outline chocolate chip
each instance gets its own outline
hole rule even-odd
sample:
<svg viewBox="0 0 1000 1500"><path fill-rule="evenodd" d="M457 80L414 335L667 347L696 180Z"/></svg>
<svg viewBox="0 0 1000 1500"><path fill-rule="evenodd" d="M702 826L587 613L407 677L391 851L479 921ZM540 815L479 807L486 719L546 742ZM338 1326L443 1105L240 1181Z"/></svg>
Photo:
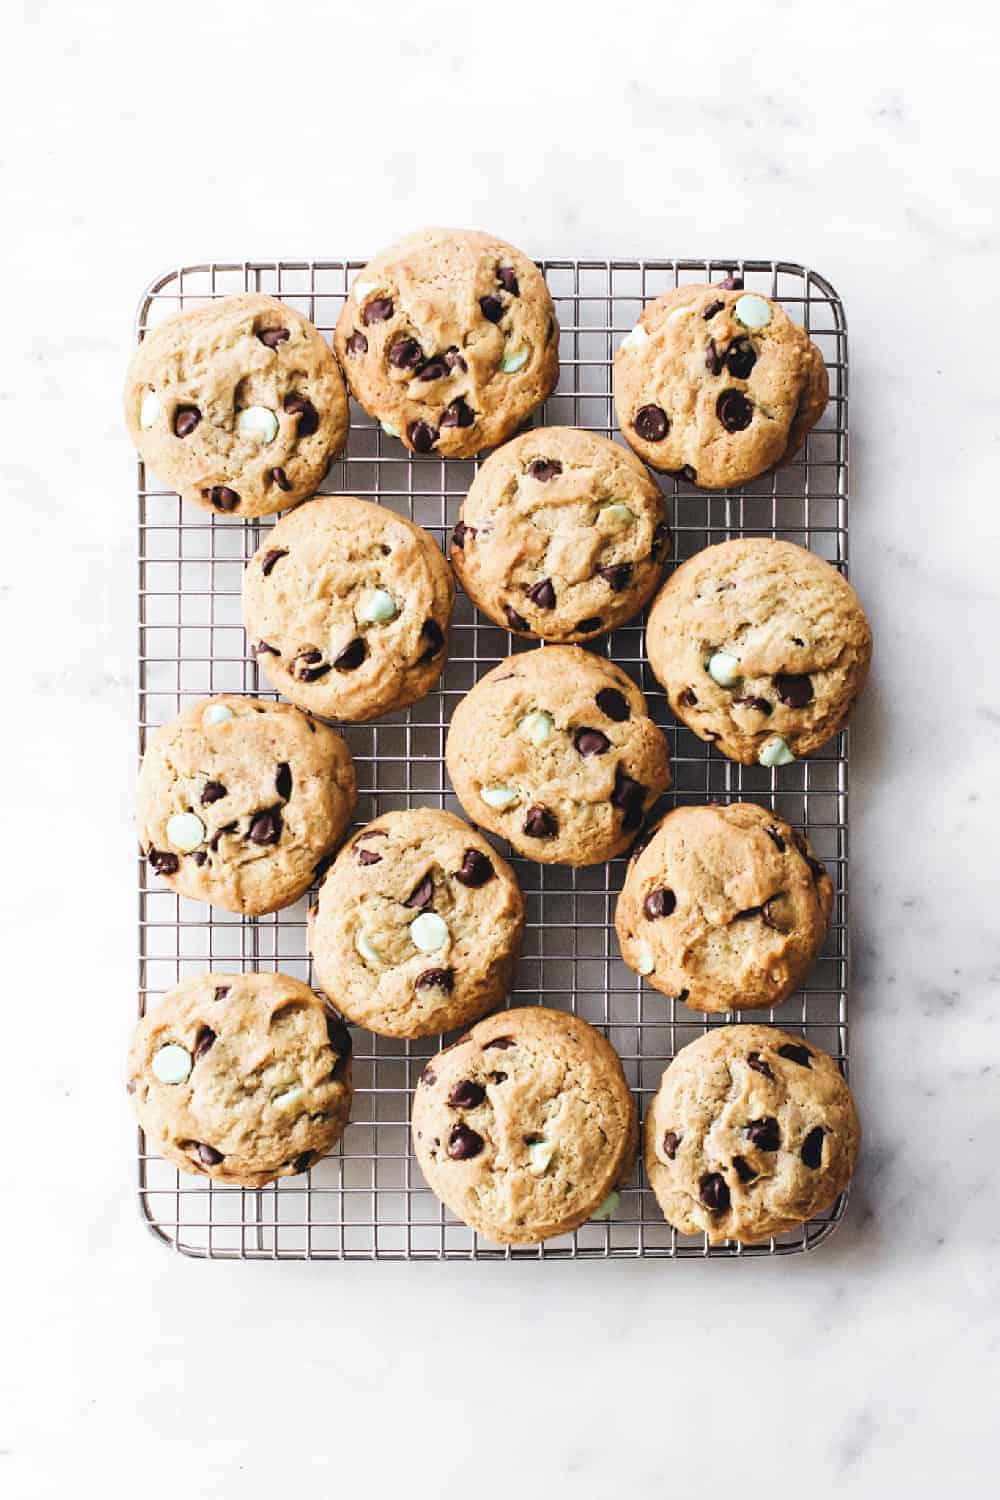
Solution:
<svg viewBox="0 0 1000 1500"><path fill-rule="evenodd" d="M439 380L446 377L449 372L447 364L442 356L436 356L423 363L416 373L415 379L424 382Z"/></svg>
<svg viewBox="0 0 1000 1500"><path fill-rule="evenodd" d="M278 795L286 802L291 796L293 782L291 770L288 763L283 762L278 765L275 784Z"/></svg>
<svg viewBox="0 0 1000 1500"><path fill-rule="evenodd" d="M408 439L414 451L422 455L431 451L438 438L438 431L433 426L419 419L409 424L407 428Z"/></svg>
<svg viewBox="0 0 1000 1500"><path fill-rule="evenodd" d="M530 628L527 621L516 611L509 605L505 604L503 608L505 616L511 629L517 631L529 631Z"/></svg>
<svg viewBox="0 0 1000 1500"><path fill-rule="evenodd" d="M454 988L454 971L450 968L438 968L424 971L416 977L415 984L416 989L433 988L438 988L450 994Z"/></svg>
<svg viewBox="0 0 1000 1500"><path fill-rule="evenodd" d="M148 860L155 873L166 876L176 873L179 867L179 861L177 856L171 852L158 850L151 847L148 854Z"/></svg>
<svg viewBox="0 0 1000 1500"><path fill-rule="evenodd" d="M258 330L257 337L266 347L273 349L290 338L290 331L284 327L277 328Z"/></svg>
<svg viewBox="0 0 1000 1500"><path fill-rule="evenodd" d="M733 433L746 429L752 421L753 409L750 403L741 392L730 389L720 395L716 404L717 417L728 432Z"/></svg>
<svg viewBox="0 0 1000 1500"><path fill-rule="evenodd" d="M226 486L216 485L203 492L207 497L213 507L223 512L232 512L240 505L240 497L238 493Z"/></svg>
<svg viewBox="0 0 1000 1500"><path fill-rule="evenodd" d="M592 633L602 628L602 621L600 617L588 617L576 624L575 633Z"/></svg>
<svg viewBox="0 0 1000 1500"><path fill-rule="evenodd" d="M283 407L286 414L298 416L297 434L300 438L314 434L319 428L319 414L310 399L294 393L284 397Z"/></svg>
<svg viewBox="0 0 1000 1500"><path fill-rule="evenodd" d="M573 742L575 748L582 756L600 755L605 753L610 747L611 742L602 732L588 727L583 727L575 730Z"/></svg>
<svg viewBox="0 0 1000 1500"><path fill-rule="evenodd" d="M261 810L252 818L248 832L249 839L259 846L268 846L278 843L281 837L283 824L280 809L276 808Z"/></svg>
<svg viewBox="0 0 1000 1500"><path fill-rule="evenodd" d="M367 655L367 647L364 640L360 637L356 637L341 651L335 659L333 665L340 671L350 671L355 669L363 662Z"/></svg>
<svg viewBox="0 0 1000 1500"><path fill-rule="evenodd" d="M499 1071L493 1071L490 1076L492 1084L498 1085L506 1081L508 1076L506 1073Z"/></svg>
<svg viewBox="0 0 1000 1500"><path fill-rule="evenodd" d="M467 887L472 888L479 888L495 877L494 868L487 857L478 850L473 848L465 849L461 868L454 873L454 878Z"/></svg>
<svg viewBox="0 0 1000 1500"><path fill-rule="evenodd" d="M732 1159L732 1164L736 1171L742 1183L746 1184L752 1181L759 1175L754 1167L741 1156L737 1156Z"/></svg>
<svg viewBox="0 0 1000 1500"><path fill-rule="evenodd" d="M362 320L366 326L379 322L388 320L393 315L394 307L391 297L378 297L370 300L365 304L362 310Z"/></svg>
<svg viewBox="0 0 1000 1500"><path fill-rule="evenodd" d="M805 674L789 674L779 673L774 678L776 690L781 701L785 705L795 709L804 708L813 698L813 690L810 677Z"/></svg>
<svg viewBox="0 0 1000 1500"><path fill-rule="evenodd" d="M536 459L529 466L527 471L529 476L539 482L547 482L562 473L562 465L560 461L547 459Z"/></svg>
<svg viewBox="0 0 1000 1500"><path fill-rule="evenodd" d="M616 770L614 788L610 799L613 806L624 812L623 829L637 828L641 825L646 788L623 772L620 766Z"/></svg>
<svg viewBox="0 0 1000 1500"><path fill-rule="evenodd" d="M370 866L375 864L381 862L382 856L374 851L361 848L357 850L357 854L358 862L363 866Z"/></svg>
<svg viewBox="0 0 1000 1500"><path fill-rule="evenodd" d="M452 346L444 352L444 359L449 369L453 370L457 369L461 372L467 372L467 364L456 346Z"/></svg>
<svg viewBox="0 0 1000 1500"><path fill-rule="evenodd" d="M821 1166L825 1133L823 1127L816 1126L812 1129L806 1137L801 1148L801 1157L806 1166L814 1170Z"/></svg>
<svg viewBox="0 0 1000 1500"><path fill-rule="evenodd" d="M719 283L720 289L731 290L742 290L744 286L744 278L742 274L733 272Z"/></svg>
<svg viewBox="0 0 1000 1500"><path fill-rule="evenodd" d="M556 593L550 578L545 578L528 590L527 597L540 608L548 610L553 609L556 604Z"/></svg>
<svg viewBox="0 0 1000 1500"><path fill-rule="evenodd" d="M457 1123L452 1129L449 1135L447 1147L448 1157L457 1160L465 1160L475 1157L483 1150L484 1142L482 1137L463 1123Z"/></svg>
<svg viewBox="0 0 1000 1500"><path fill-rule="evenodd" d="M786 900L785 892L779 892L773 897L768 899L761 908L761 916L766 926L778 932L789 932L794 925L794 917L786 907L783 915L781 903Z"/></svg>
<svg viewBox="0 0 1000 1500"><path fill-rule="evenodd" d="M629 563L622 564L612 565L597 568L597 572L609 585L614 592L622 592L632 578L633 566Z"/></svg>
<svg viewBox="0 0 1000 1500"><path fill-rule="evenodd" d="M419 882L403 904L408 908L421 910L431 905L434 897L434 885L432 877L428 872Z"/></svg>
<svg viewBox="0 0 1000 1500"><path fill-rule="evenodd" d="M223 1159L223 1155L213 1147L205 1143L195 1143L198 1157L202 1164L207 1167L211 1167L220 1164Z"/></svg>
<svg viewBox="0 0 1000 1500"><path fill-rule="evenodd" d="M218 829L210 841L210 848L217 852L222 837L235 832L238 827L238 820L234 820Z"/></svg>
<svg viewBox="0 0 1000 1500"><path fill-rule="evenodd" d="M717 349L714 339L710 339L706 347L705 364L710 373L714 375L719 375L723 367L723 361Z"/></svg>
<svg viewBox="0 0 1000 1500"><path fill-rule="evenodd" d="M774 1152L780 1148L781 1141L779 1125L775 1117L767 1117L751 1122L746 1128L745 1133L750 1142L761 1151Z"/></svg>
<svg viewBox="0 0 1000 1500"><path fill-rule="evenodd" d="M269 576L278 561L283 557L288 555L287 549L274 548L268 551L262 560L261 565L262 572L264 576Z"/></svg>
<svg viewBox="0 0 1000 1500"><path fill-rule="evenodd" d="M424 361L424 355L420 344L414 339L410 337L404 337L394 341L388 351L387 359L390 365L399 369L418 368Z"/></svg>
<svg viewBox="0 0 1000 1500"><path fill-rule="evenodd" d="M603 688L596 695L596 704L608 718L615 722L626 722L630 716L629 704L623 694L614 688Z"/></svg>
<svg viewBox="0 0 1000 1500"><path fill-rule="evenodd" d="M296 680L307 683L317 681L329 673L331 669L331 664L322 661L321 653L315 649L310 649L299 653L292 664L292 675Z"/></svg>
<svg viewBox="0 0 1000 1500"><path fill-rule="evenodd" d="M437 1076L435 1070L428 1064L420 1074L419 1082L426 1087L432 1086L437 1080Z"/></svg>
<svg viewBox="0 0 1000 1500"><path fill-rule="evenodd" d="M733 341L726 352L725 361L731 375L738 379L747 379L756 363L757 356L752 344L745 337Z"/></svg>
<svg viewBox="0 0 1000 1500"><path fill-rule="evenodd" d="M697 705L698 700L693 690L689 687L682 690L678 696L677 702L679 707L692 707Z"/></svg>
<svg viewBox="0 0 1000 1500"><path fill-rule="evenodd" d="M216 1039L216 1034L210 1027L203 1027L199 1032L193 1052L193 1059L196 1063L211 1049Z"/></svg>
<svg viewBox="0 0 1000 1500"><path fill-rule="evenodd" d="M787 846L785 841L775 827L768 825L765 829L766 834L770 837L775 844L779 852L784 853Z"/></svg>
<svg viewBox="0 0 1000 1500"><path fill-rule="evenodd" d="M724 308L725 304L720 300L713 300L707 307L702 315L704 320L709 320Z"/></svg>
<svg viewBox="0 0 1000 1500"><path fill-rule="evenodd" d="M442 413L439 424L443 428L465 428L471 426L475 422L476 414L468 405L463 397L456 397Z"/></svg>
<svg viewBox="0 0 1000 1500"><path fill-rule="evenodd" d="M778 1054L784 1058L806 1068L811 1068L811 1059L812 1055L806 1047L793 1044L785 1044L778 1048Z"/></svg>
<svg viewBox="0 0 1000 1500"><path fill-rule="evenodd" d="M493 1039L484 1045L484 1050L494 1049L507 1050L516 1046L516 1041L513 1037L507 1036L501 1036Z"/></svg>
<svg viewBox="0 0 1000 1500"><path fill-rule="evenodd" d="M254 655L257 656L264 654L270 654L280 658L281 652L271 644L263 640L261 640L253 644L252 649Z"/></svg>
<svg viewBox="0 0 1000 1500"><path fill-rule="evenodd" d="M214 999L217 1002L225 998L230 992L230 986L226 985L222 986L215 986Z"/></svg>
<svg viewBox="0 0 1000 1500"><path fill-rule="evenodd" d="M669 429L669 422L666 414L658 405L648 404L639 409L633 420L634 429L641 438L650 442L657 442L666 437Z"/></svg>
<svg viewBox="0 0 1000 1500"><path fill-rule="evenodd" d="M345 1059L351 1056L353 1048L352 1038L346 1025L339 1017L326 1016L326 1027L329 1043L333 1051L337 1053L339 1059Z"/></svg>
<svg viewBox="0 0 1000 1500"><path fill-rule="evenodd" d="M466 537L471 534L474 539L476 533L474 528L469 527L464 521L460 520L453 529L452 538L452 544L460 549L464 549Z"/></svg>
<svg viewBox="0 0 1000 1500"><path fill-rule="evenodd" d="M730 1207L730 1190L723 1176L718 1173L709 1173L702 1176L699 1183L699 1192L702 1203L711 1210L718 1212L725 1212Z"/></svg>
<svg viewBox="0 0 1000 1500"><path fill-rule="evenodd" d="M418 665L431 661L440 652L444 645L444 634L435 619L429 617L425 620L421 629L421 637L429 643L417 661Z"/></svg>
<svg viewBox="0 0 1000 1500"><path fill-rule="evenodd" d="M207 862L208 856L204 850L196 850L190 855L197 867L201 867Z"/></svg>
<svg viewBox="0 0 1000 1500"><path fill-rule="evenodd" d="M682 1137L676 1132L672 1130L667 1130L664 1135L663 1140L663 1150L668 1159L674 1160Z"/></svg>
<svg viewBox="0 0 1000 1500"><path fill-rule="evenodd" d="M305 1151L295 1158L290 1163L293 1174L297 1175L306 1171L311 1164L314 1158L314 1153L311 1151Z"/></svg>
<svg viewBox="0 0 1000 1500"><path fill-rule="evenodd" d="M668 525L664 522L656 525L653 536L653 547L651 555L655 561L662 561L669 555L671 543L671 533ZM693 482L695 476L693 470L690 475Z"/></svg>
<svg viewBox="0 0 1000 1500"><path fill-rule="evenodd" d="M668 888L659 887L650 892L645 900L643 909L646 917L651 920L668 916L676 909L676 897L674 892Z"/></svg>
<svg viewBox="0 0 1000 1500"><path fill-rule="evenodd" d="M558 830L557 820L549 810L540 804L536 804L528 809L523 826L524 835L534 838L543 839L554 837Z"/></svg>
<svg viewBox="0 0 1000 1500"><path fill-rule="evenodd" d="M201 805L209 805L227 796L227 789L220 781L210 780L205 783L200 799Z"/></svg>
<svg viewBox="0 0 1000 1500"><path fill-rule="evenodd" d="M655 825L646 828L637 836L630 847L627 858L631 863L650 843L655 833L656 829Z"/></svg>
<svg viewBox="0 0 1000 1500"><path fill-rule="evenodd" d="M491 323L498 324L503 315L503 305L499 299L490 294L479 299L479 305L484 318Z"/></svg>
<svg viewBox="0 0 1000 1500"><path fill-rule="evenodd" d="M696 482L696 470L690 465L687 464L678 469L666 471L670 477L678 480L682 479L692 483Z"/></svg>
<svg viewBox="0 0 1000 1500"><path fill-rule="evenodd" d="M283 493L289 493L292 488L292 484L288 479L285 470L280 467L275 467L270 470L270 478Z"/></svg>
<svg viewBox="0 0 1000 1500"><path fill-rule="evenodd" d="M763 907L759 905L739 911L731 920L734 922L750 920L761 915Z"/></svg>
<svg viewBox="0 0 1000 1500"><path fill-rule="evenodd" d="M739 706L752 709L766 716L770 716L774 708L767 700L751 695L745 695L738 697L734 697L732 701L734 707Z"/></svg>
<svg viewBox="0 0 1000 1500"><path fill-rule="evenodd" d="M360 843L374 838L383 837L388 837L388 832L384 829L375 827L365 829L358 833L355 839L355 843Z"/></svg>
<svg viewBox="0 0 1000 1500"><path fill-rule="evenodd" d="M486 1091L484 1086L472 1080L464 1080L455 1084L448 1096L448 1103L452 1108L472 1109L478 1107L484 1100L486 1096Z"/></svg>
<svg viewBox="0 0 1000 1500"><path fill-rule="evenodd" d="M201 412L196 406L182 405L176 409L174 417L174 433L180 438L184 438L196 429L201 419Z"/></svg>
<svg viewBox="0 0 1000 1500"><path fill-rule="evenodd" d="M512 296L519 297L519 285L513 267L507 266L500 266L497 270L497 279L501 286Z"/></svg>
<svg viewBox="0 0 1000 1500"><path fill-rule="evenodd" d="M353 356L359 356L368 352L368 341L362 331L355 329L346 341L346 352ZM392 356L391 350L389 357L391 362Z"/></svg>

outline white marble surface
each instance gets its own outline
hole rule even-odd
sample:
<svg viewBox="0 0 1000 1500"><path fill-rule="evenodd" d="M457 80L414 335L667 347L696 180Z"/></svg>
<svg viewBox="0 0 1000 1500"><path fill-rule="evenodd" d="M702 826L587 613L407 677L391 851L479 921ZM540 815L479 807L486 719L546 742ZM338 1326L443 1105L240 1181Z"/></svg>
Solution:
<svg viewBox="0 0 1000 1500"><path fill-rule="evenodd" d="M326 1493L647 1497L749 1488L780 1495L974 1494L996 1482L996 1354L1000 1341L997 936L997 394L995 318L1000 271L995 134L997 17L986 5L842 4L821 9L763 0L750 9L638 5L340 4L98 0L84 7L17 0L4 19L0 468L6 525L0 604L8 693L3 825L5 1189L0 1217L0 1492L14 1500L78 1493L184 1497ZM868 1139L849 1221L817 1255L780 1263L535 1266L203 1266L159 1250L137 1223L121 1062L133 1009L133 467L117 404L136 291L154 271L187 257L365 250L422 221L491 226L537 254L778 255L811 263L831 277L847 303L852 342L853 576L875 622L878 666L854 735L854 1078Z"/></svg>

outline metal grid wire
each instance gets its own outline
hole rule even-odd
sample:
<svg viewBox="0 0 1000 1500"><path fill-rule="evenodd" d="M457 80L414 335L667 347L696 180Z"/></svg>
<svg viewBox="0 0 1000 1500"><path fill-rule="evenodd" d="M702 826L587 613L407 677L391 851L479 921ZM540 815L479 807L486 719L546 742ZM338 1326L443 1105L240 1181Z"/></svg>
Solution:
<svg viewBox="0 0 1000 1500"><path fill-rule="evenodd" d="M443 1040L397 1041L354 1029L356 1087L351 1123L335 1150L306 1173L253 1192L179 1172L139 1143L139 1199L144 1220L159 1238L185 1254L215 1259L584 1259L622 1257L742 1259L805 1251L824 1241L844 1213L843 1196L826 1216L758 1246L710 1246L703 1237L682 1236L665 1223L639 1164L613 1218L533 1247L500 1248L455 1221L425 1186L408 1143L409 1099L422 1068ZM834 880L836 897L827 943L804 989L776 1010L703 1019L643 984L619 960L612 917L626 862L580 869L535 864L502 850L514 865L528 903L525 945L510 1003L565 1007L601 1028L618 1051L643 1115L669 1059L710 1025L765 1019L802 1032L847 1065L847 735L806 760L774 771L731 763L674 721L644 658L642 617L593 645L634 675L670 742L674 782L670 804L750 799L772 807L807 833ZM795 263L737 260L554 260L541 263L562 325L559 387L533 420L617 436L610 383L613 352L648 300L677 285L742 272L747 287L778 299L824 351L832 392L825 416L792 463L740 489L712 494L664 477L674 537L673 563L734 535L778 536L808 547L847 571L847 341L843 306L828 280ZM239 612L242 572L274 518L241 521L183 508L176 494L159 488L138 464L138 663L140 754L148 732L202 695L232 691L271 697L248 650ZM489 667L512 650L537 649L484 620L460 592L446 671L438 688L413 707L370 724L342 726L359 771L359 823L394 808L429 804L462 812L448 784L442 756L447 725L456 702ZM304 900L277 914L245 919L174 895L139 861L139 994L141 1011L181 979L204 969L282 971L311 983ZM421 524L445 547L477 463L410 455L354 405L347 451L330 467L322 492L372 498ZM359 260L218 261L171 270L149 286L138 310L137 337L175 310L239 291L268 291L302 312L329 338Z"/></svg>

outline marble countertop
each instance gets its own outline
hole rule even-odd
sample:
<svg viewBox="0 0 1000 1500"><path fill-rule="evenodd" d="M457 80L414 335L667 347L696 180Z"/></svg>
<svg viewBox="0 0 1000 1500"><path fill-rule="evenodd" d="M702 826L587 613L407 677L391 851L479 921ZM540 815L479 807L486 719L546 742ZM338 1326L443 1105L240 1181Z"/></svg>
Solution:
<svg viewBox="0 0 1000 1500"><path fill-rule="evenodd" d="M75 9L38 0L7 15L0 186L4 208L0 475L8 529L0 602L9 684L4 782L5 1085L8 1179L0 1238L0 1493L37 1500L82 1484L111 1499L313 1493L644 1496L755 1486L772 1495L971 1495L995 1478L1000 1286L997 736L997 387L991 323L1000 277L993 108L999 22L987 8L958 2L933 22L902 2L816 9L765 0L746 13L619 4L510 8L385 0L377 6L175 3L166 10L110 0ZM846 303L852 347L852 576L874 622L878 655L853 738L854 1082L867 1138L848 1220L816 1255L769 1263L513 1265L204 1265L165 1253L139 1227L133 1190L132 1127L119 1081L134 999L133 459L119 416L119 392L137 290L160 268L205 255L356 254L428 221L490 227L536 254L787 256L829 275Z"/></svg>

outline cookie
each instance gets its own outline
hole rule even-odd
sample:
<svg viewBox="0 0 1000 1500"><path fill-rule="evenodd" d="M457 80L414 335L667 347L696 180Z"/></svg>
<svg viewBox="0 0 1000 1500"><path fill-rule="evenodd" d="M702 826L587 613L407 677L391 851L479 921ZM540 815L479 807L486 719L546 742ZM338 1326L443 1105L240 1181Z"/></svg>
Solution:
<svg viewBox="0 0 1000 1500"><path fill-rule="evenodd" d="M220 299L173 315L149 331L131 358L125 390L126 425L144 462L188 502L217 513L249 517L275 512L313 494L332 459L344 448L349 428L349 409L344 381L332 352L312 323L288 306L262 293Z"/></svg>
<svg viewBox="0 0 1000 1500"><path fill-rule="evenodd" d="M617 901L615 923L623 960L653 987L698 1011L715 1012L777 1006L805 979L823 944L833 901L833 884L804 837L769 809L750 803L679 807L668 813L632 862Z"/></svg>
<svg viewBox="0 0 1000 1500"><path fill-rule="evenodd" d="M645 1120L645 1163L650 1184L667 1221L684 1234L704 1233L711 1243L733 1240L751 1244L785 1232L828 1210L848 1183L855 1167L860 1141L860 1126L852 1096L834 1060L812 1043L770 1026L746 1024L714 1028L682 1049L664 1073Z"/></svg>
<svg viewBox="0 0 1000 1500"><path fill-rule="evenodd" d="M279 973L208 973L184 980L139 1022L129 1053L127 1085L138 1119L152 1146L183 1171L208 1176L220 1183L252 1188L305 1171L338 1141L347 1123L352 1099L351 1040L345 1026L304 983Z"/></svg>
<svg viewBox="0 0 1000 1500"><path fill-rule="evenodd" d="M413 452L465 458L505 440L549 394L557 381L559 329L553 302L540 270L522 252L489 234L431 227L412 234L375 256L356 277L336 327L335 346L355 400L391 434Z"/></svg>
<svg viewBox="0 0 1000 1500"><path fill-rule="evenodd" d="M140 844L152 870L179 894L239 913L257 915L286 907L304 894L313 879L317 864L337 845L347 829L356 801L355 768L341 735L290 706L233 695L220 695L196 702L149 737L138 780L137 819Z"/></svg>
<svg viewBox="0 0 1000 1500"><path fill-rule="evenodd" d="M643 466L625 449L605 438L569 428L542 428L523 434L492 454L479 471L464 502L452 537L451 560L464 589L482 612L516 634L566 642L590 638L617 628L641 610L659 584L671 543L663 494Z"/></svg>
<svg viewBox="0 0 1000 1500"><path fill-rule="evenodd" d="M338 856L323 883L309 922L310 946L319 983L344 1014L368 1030L394 1037L418 1037L469 1024L503 1001L520 951L524 922L524 902L512 869L482 836L453 814L430 807L383 814L354 836Z"/></svg>
<svg viewBox="0 0 1000 1500"><path fill-rule="evenodd" d="M680 286L648 304L616 353L613 368L613 392L618 423L625 439L644 462L709 490L742 485L793 455L822 414L828 399L828 376L821 352L775 300L744 291L741 278L730 278L722 284Z"/></svg>
<svg viewBox="0 0 1000 1500"><path fill-rule="evenodd" d="M765 538L731 540L698 552L671 575L651 607L645 636L649 665L667 693L673 713L698 735L733 760L773 767L810 754L842 729L868 676L873 635L855 591L829 563L793 543Z"/></svg>
<svg viewBox="0 0 1000 1500"><path fill-rule="evenodd" d="M322 716L360 722L408 706L429 692L446 664L447 636L456 591L451 570L432 537L415 524L384 507L347 496L317 498L278 520L245 570L243 589L243 619L258 665L268 682L293 702Z"/></svg>
<svg viewBox="0 0 1000 1500"><path fill-rule="evenodd" d="M637 1147L636 1111L617 1053L599 1032L575 1016L546 1008L530 1007L501 1012L478 1023L465 1037L433 1058L424 1070L414 1094L412 1116L414 1150L428 1186L467 1226L501 1244L531 1244L575 1229L595 1213L631 1174Z"/></svg>
<svg viewBox="0 0 1000 1500"><path fill-rule="evenodd" d="M507 839L518 852L541 863L594 864L614 858L631 844L649 808L670 784L669 753L665 737L648 717L643 693L621 669L580 647L559 645L511 656L487 672L454 709L446 743L446 765L458 798L470 819Z"/></svg>

